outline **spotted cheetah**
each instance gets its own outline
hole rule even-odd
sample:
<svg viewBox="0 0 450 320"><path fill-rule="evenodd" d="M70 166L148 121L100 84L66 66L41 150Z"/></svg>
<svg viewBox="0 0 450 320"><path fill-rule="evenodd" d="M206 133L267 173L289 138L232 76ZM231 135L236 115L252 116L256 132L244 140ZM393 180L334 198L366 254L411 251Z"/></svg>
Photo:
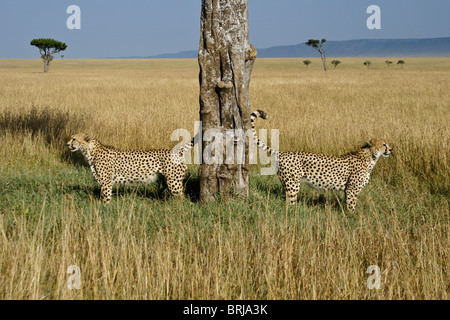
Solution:
<svg viewBox="0 0 450 320"><path fill-rule="evenodd" d="M111 200L113 184L126 184L149 183L156 181L159 175L163 175L167 181L168 188L172 195L177 196L183 195L183 186L182 184L187 166L184 162L184 152L193 148L193 141L183 146L177 153L167 149L155 150L131 150L123 151L110 146L104 145L97 140L83 133L79 133L72 136L67 145L68 149L72 152L80 151L87 161L95 179L100 185L101 189L101 198L104 203L109 203Z"/></svg>
<svg viewBox="0 0 450 320"><path fill-rule="evenodd" d="M325 190L341 190L345 191L346 206L348 210L354 211L356 205L357 197L365 185L369 182L370 174L380 156L387 157L391 154L392 150L385 141L376 139L371 140L359 149L355 151L342 156L337 156L300 152L286 152L273 149L261 142L257 136L254 124L256 118L260 117L267 120L267 115L264 111L258 110L252 113L251 119L253 135L258 147L275 156L278 166L278 174L286 194L286 200L291 204L296 204L300 183L303 182L312 187Z"/></svg>

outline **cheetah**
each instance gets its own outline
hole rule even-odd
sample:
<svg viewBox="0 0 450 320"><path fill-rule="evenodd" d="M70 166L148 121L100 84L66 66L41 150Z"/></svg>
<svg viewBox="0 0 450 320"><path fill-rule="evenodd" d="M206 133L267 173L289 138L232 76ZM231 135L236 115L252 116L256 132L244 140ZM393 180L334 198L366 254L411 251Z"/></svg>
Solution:
<svg viewBox="0 0 450 320"><path fill-rule="evenodd" d="M356 151L340 156L327 155L302 152L288 152L276 150L271 148L260 141L256 132L254 123L256 118L260 117L267 120L267 115L264 111L258 110L251 113L251 120L254 139L258 147L274 156L278 164L278 174L286 195L286 202L292 204L296 204L300 183L303 182L312 187L324 190L338 190L345 191L346 208L350 211L354 211L356 206L357 197L365 185L369 182L370 174L380 156L387 157L391 154L392 150L384 140L372 139Z"/></svg>
<svg viewBox="0 0 450 320"><path fill-rule="evenodd" d="M112 195L112 189L115 184L127 184L150 183L156 181L159 175L165 176L168 188L172 195L177 196L183 195L183 180L187 168L184 162L184 152L190 150L193 146L193 140L189 143L185 145L176 153L171 150L166 149L156 150L131 150L123 151L110 146L104 145L97 140L83 133L79 133L72 136L67 145L69 151L73 152L80 151L87 161L95 180L100 184L101 190L101 200L105 203L110 203Z"/></svg>

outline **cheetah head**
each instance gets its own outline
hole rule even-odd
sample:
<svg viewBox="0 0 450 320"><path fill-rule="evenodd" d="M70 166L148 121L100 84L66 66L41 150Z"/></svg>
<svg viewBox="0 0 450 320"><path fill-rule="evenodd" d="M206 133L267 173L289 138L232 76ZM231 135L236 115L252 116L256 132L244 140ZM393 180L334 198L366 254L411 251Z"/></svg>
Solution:
<svg viewBox="0 0 450 320"><path fill-rule="evenodd" d="M372 139L362 148L370 148L372 152L377 158L381 156L386 157L388 157L391 153L393 149L388 145L386 141L378 139Z"/></svg>
<svg viewBox="0 0 450 320"><path fill-rule="evenodd" d="M75 152L81 149L86 149L88 146L91 139L89 136L83 133L79 133L72 136L70 140L68 141L67 146L70 152Z"/></svg>

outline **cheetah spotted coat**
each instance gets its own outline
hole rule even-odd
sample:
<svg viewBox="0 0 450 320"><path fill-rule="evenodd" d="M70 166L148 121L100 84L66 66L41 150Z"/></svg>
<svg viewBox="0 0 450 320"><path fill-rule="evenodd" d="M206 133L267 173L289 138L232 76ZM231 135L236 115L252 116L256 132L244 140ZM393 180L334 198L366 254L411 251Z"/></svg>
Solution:
<svg viewBox="0 0 450 320"><path fill-rule="evenodd" d="M113 184L127 184L150 183L156 180L159 175L165 176L168 188L172 195L177 196L183 195L183 181L187 167L184 161L184 152L193 147L193 141L182 147L177 154L168 149L156 150L131 150L123 151L110 146L103 145L95 139L85 134L81 133L72 136L67 145L68 149L72 152L79 151L83 154L89 165L95 180L100 184L101 190L101 198L103 202L108 203L111 201Z"/></svg>
<svg viewBox="0 0 450 320"><path fill-rule="evenodd" d="M326 190L340 190L345 191L346 201L346 205L349 210L354 210L356 205L357 196L369 181L371 172L380 156L388 157L392 150L384 140L373 139L357 151L342 156L338 156L300 152L286 152L273 149L261 142L257 136L254 123L256 118L260 117L266 119L267 115L264 111L258 110L252 113L251 118L253 134L258 147L273 155L278 163L278 174L286 194L286 200L291 204L296 203L300 185L303 182L315 188Z"/></svg>

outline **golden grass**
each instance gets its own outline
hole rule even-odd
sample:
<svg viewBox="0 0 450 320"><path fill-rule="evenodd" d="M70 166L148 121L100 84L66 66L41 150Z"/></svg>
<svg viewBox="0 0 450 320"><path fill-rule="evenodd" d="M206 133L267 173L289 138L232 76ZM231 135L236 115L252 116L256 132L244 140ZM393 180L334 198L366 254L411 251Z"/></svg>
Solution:
<svg viewBox="0 0 450 320"><path fill-rule="evenodd" d="M198 66L196 60L54 60L47 75L40 60L0 60L0 130L0 298L5 299L448 299L450 288L449 178L450 96L450 59L406 58L404 70L394 65L387 69L382 58L373 58L370 71L362 64L365 59L338 59L343 62L336 70L322 71L318 59L306 70L299 59L257 59L249 92L253 108L266 111L271 119L258 121L258 128L280 129L280 149L340 154L350 151L372 137L385 138L394 149L392 157L380 159L353 215L339 209L343 197L302 189L298 206L286 209L277 177L260 177L254 169L250 199L223 203L198 204L185 199L159 199L146 189L115 193L112 205L104 207L98 200L98 188L86 168L74 166L64 149L63 140L75 132L84 131L111 145L127 149L171 147L170 134L179 127L193 132L199 112ZM44 130L16 131L6 119L19 119L33 110L70 120L50 138ZM67 290L67 267L74 264L81 268L82 290ZM381 273L381 290L369 290L366 285L369 265L379 265ZM36 123L43 128L51 128L52 124ZM196 166L189 169L195 177Z"/></svg>

